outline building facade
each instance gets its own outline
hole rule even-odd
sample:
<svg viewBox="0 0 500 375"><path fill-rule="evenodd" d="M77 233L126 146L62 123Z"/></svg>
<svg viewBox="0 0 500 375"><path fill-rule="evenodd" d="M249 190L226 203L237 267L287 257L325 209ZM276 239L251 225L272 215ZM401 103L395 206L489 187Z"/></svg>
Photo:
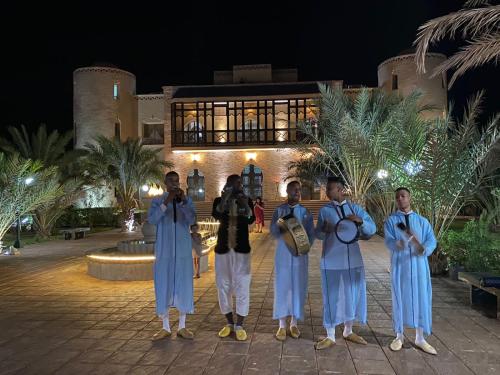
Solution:
<svg viewBox="0 0 500 375"><path fill-rule="evenodd" d="M108 137L118 136L122 139L140 137L148 147L160 148L163 159L173 162L190 196L195 200L212 200L220 194L228 174L241 174L245 192L252 197L260 196L267 200L277 200L286 195L285 188L289 162L297 159L298 155L292 146L302 138L297 125L304 121L315 121L318 115L317 101L319 94L317 82L298 82L296 69L274 69L268 64L234 66L232 70L214 72L214 84L202 86L163 86L160 94L135 94L136 79L133 74L109 65L94 66L77 69L74 73L74 115L75 147L82 148L99 133ZM446 82L442 79L417 74L413 54L406 54L383 61L378 68L379 88L405 95L417 88L423 92L423 103L434 105L438 114L446 110L447 95ZM320 193L317 187L309 186L304 198L320 199ZM430 54L431 64L437 64L446 59L444 55ZM343 81L324 81L333 87L343 88Z"/></svg>

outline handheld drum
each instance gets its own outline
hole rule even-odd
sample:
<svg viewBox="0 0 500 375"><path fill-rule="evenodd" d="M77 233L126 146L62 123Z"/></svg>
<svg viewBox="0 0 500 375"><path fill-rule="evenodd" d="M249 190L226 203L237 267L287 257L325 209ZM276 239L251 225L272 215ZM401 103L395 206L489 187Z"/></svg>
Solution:
<svg viewBox="0 0 500 375"><path fill-rule="evenodd" d="M298 256L307 254L310 250L310 245L308 236L306 231L302 224L291 214L290 214L278 219L277 224L282 234L285 243L288 249L293 256Z"/></svg>

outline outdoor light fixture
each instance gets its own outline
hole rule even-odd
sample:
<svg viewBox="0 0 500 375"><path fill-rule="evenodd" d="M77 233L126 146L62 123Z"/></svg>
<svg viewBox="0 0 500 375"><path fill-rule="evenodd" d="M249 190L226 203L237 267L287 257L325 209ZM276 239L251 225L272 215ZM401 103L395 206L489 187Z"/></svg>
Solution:
<svg viewBox="0 0 500 375"><path fill-rule="evenodd" d="M420 172L423 168L422 164L421 163L417 161L409 160L403 167L403 168L408 175L413 176Z"/></svg>
<svg viewBox="0 0 500 375"><path fill-rule="evenodd" d="M196 153L192 153L194 154L191 154L191 159L193 162L197 162L200 161L200 155Z"/></svg>
<svg viewBox="0 0 500 375"><path fill-rule="evenodd" d="M388 172L386 170L382 169L380 169L377 173L377 178L380 179L384 179L388 177Z"/></svg>
<svg viewBox="0 0 500 375"><path fill-rule="evenodd" d="M246 155L246 160L249 161L247 160L252 160L256 161L256 157L257 153L255 152L247 152Z"/></svg>
<svg viewBox="0 0 500 375"><path fill-rule="evenodd" d="M199 193L203 193L203 189L201 188L197 191L199 191Z"/></svg>
<svg viewBox="0 0 500 375"><path fill-rule="evenodd" d="M148 192L149 190L150 189L148 185L144 184L141 188L143 192Z"/></svg>

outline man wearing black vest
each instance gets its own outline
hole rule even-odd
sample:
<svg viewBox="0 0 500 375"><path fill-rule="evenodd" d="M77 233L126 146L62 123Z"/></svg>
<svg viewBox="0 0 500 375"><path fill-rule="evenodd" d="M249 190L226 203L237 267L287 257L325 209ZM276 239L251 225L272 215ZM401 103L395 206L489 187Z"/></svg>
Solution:
<svg viewBox="0 0 500 375"><path fill-rule="evenodd" d="M219 337L227 337L234 330L237 341L244 341L248 338L246 332L243 328L244 317L248 315L249 307L251 272L251 261L248 226L254 222L255 218L251 199L245 196L242 190L241 179L239 175L232 175L228 177L221 197L215 199L213 205L212 216L220 222L218 233L217 244L215 250L215 269L219 303L221 311L226 317L228 323L219 332ZM236 314L237 318L235 323L233 313L233 294L236 301Z"/></svg>

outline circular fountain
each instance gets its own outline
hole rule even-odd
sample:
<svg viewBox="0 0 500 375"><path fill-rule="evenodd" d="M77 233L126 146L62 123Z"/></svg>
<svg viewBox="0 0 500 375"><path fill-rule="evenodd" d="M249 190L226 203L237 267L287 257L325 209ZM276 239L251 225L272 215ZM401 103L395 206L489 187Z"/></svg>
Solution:
<svg viewBox="0 0 500 375"><path fill-rule="evenodd" d="M131 240L118 242L116 247L92 252L87 255L87 272L89 275L99 279L121 281L148 280L152 280L154 276L153 271L153 267L155 259L154 252L154 248L156 233L156 226L146 223L141 227L145 239L139 240ZM198 223L200 227L200 233L202 234L203 254L200 265L202 265L201 272L208 270L208 256L215 246L217 231L219 223L214 220L207 219Z"/></svg>

